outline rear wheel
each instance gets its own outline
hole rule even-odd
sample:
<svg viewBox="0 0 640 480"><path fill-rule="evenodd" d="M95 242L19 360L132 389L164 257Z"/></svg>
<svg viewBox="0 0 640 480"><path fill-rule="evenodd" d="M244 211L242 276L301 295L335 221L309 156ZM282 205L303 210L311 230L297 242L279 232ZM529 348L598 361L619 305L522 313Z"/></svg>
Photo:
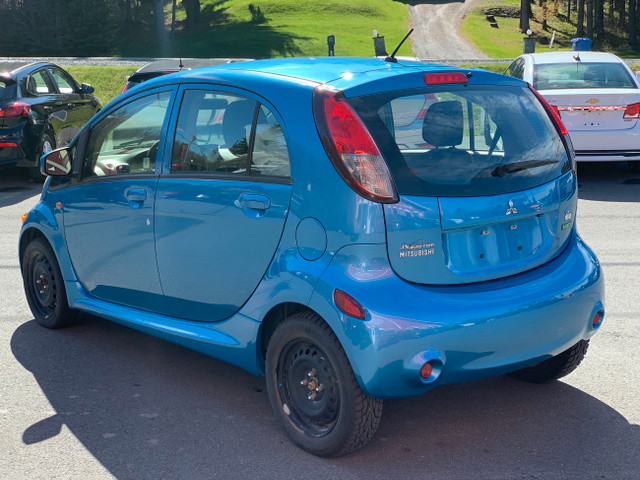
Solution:
<svg viewBox="0 0 640 480"><path fill-rule="evenodd" d="M72 322L78 312L69 308L64 283L60 269L54 253L49 244L43 238L38 238L31 241L25 249L22 258L22 271L24 287L28 303L36 321L41 325L48 328L61 328Z"/></svg>
<svg viewBox="0 0 640 480"><path fill-rule="evenodd" d="M313 454L328 457L343 455L362 447L372 438L378 427L382 411L382 401L368 396L360 388L346 356L333 331L314 313L302 313L290 317L276 329L268 345L266 360L266 382L270 400L275 413L291 440L301 448Z"/></svg>
<svg viewBox="0 0 640 480"><path fill-rule="evenodd" d="M41 138L35 161L36 165L35 167L30 167L29 172L32 179L37 182L41 182L47 177L40 172L40 160L41 156L53 150L55 144L52 137L49 133L44 133Z"/></svg>
<svg viewBox="0 0 640 480"><path fill-rule="evenodd" d="M582 340L567 350L554 357L532 366L509 374L515 378L534 383L542 383L558 379L567 375L575 370L581 362L586 354L589 344L589 340Z"/></svg>

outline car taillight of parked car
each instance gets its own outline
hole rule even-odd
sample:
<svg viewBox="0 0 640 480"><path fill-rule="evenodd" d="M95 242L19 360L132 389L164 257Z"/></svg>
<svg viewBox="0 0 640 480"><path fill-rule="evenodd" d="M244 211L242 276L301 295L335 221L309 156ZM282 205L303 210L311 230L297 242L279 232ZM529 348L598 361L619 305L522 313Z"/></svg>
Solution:
<svg viewBox="0 0 640 480"><path fill-rule="evenodd" d="M341 93L320 88L314 94L314 114L322 142L335 167L346 182L356 193L370 200L380 203L396 203L398 199L394 183L390 172L376 144L360 118L347 102Z"/></svg>
<svg viewBox="0 0 640 480"><path fill-rule="evenodd" d="M627 106L623 115L624 120L625 119L636 119L640 118L640 103L634 103L636 104L631 104Z"/></svg>
<svg viewBox="0 0 640 480"><path fill-rule="evenodd" d="M18 117L27 116L29 113L31 108L29 104L22 102L15 102L7 105L0 106L0 117Z"/></svg>

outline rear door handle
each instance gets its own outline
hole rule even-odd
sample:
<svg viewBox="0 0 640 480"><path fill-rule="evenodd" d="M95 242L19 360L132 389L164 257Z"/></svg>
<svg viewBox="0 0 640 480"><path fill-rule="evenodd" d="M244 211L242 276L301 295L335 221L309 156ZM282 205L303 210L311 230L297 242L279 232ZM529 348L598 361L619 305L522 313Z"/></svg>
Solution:
<svg viewBox="0 0 640 480"><path fill-rule="evenodd" d="M242 194L239 198L238 202L241 207L250 209L255 210L267 210L270 206L270 199L267 195L251 194Z"/></svg>
<svg viewBox="0 0 640 480"><path fill-rule="evenodd" d="M147 198L147 193L145 189L137 188L130 188L126 193L126 197L129 203L130 207L135 209L140 208L143 203Z"/></svg>

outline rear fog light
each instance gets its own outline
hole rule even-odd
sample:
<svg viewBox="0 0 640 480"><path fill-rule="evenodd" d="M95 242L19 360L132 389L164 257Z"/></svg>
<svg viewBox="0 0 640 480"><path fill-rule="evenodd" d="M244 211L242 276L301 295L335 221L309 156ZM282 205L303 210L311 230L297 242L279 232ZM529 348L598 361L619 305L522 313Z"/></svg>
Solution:
<svg viewBox="0 0 640 480"><path fill-rule="evenodd" d="M592 328L597 329L602 323L604 315L604 311L600 310L594 314L592 321Z"/></svg>

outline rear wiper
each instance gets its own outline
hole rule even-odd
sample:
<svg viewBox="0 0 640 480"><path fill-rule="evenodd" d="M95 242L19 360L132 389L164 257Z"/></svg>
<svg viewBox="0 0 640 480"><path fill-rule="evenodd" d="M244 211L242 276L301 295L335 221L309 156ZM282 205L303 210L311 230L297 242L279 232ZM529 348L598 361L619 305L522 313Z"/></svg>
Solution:
<svg viewBox="0 0 640 480"><path fill-rule="evenodd" d="M559 162L556 160L529 160L531 161L516 162L508 164L498 166L492 171L491 175L495 177L502 177L512 173L542 166L546 165L555 164Z"/></svg>

